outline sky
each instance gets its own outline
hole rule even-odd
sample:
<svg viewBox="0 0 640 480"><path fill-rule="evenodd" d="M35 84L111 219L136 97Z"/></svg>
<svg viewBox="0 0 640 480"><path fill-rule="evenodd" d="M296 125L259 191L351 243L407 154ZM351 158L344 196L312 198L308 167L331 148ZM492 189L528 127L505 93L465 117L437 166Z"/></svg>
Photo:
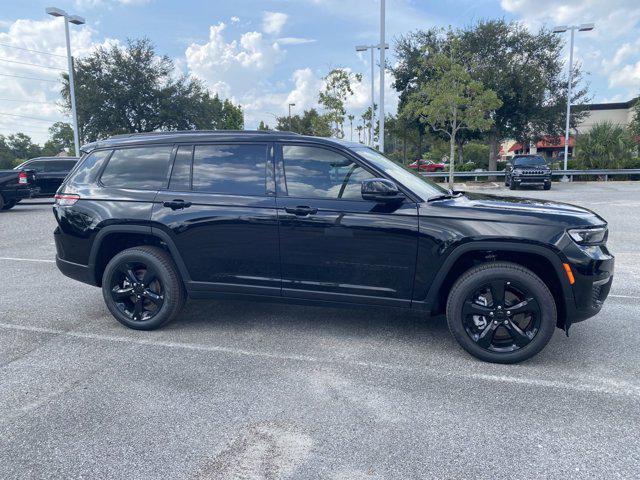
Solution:
<svg viewBox="0 0 640 480"><path fill-rule="evenodd" d="M45 15L46 6L55 6L84 17L88 23L82 26L71 25L72 54L80 59L98 47L126 43L127 39L147 37L155 44L157 53L174 59L177 74L193 75L203 80L211 91L242 105L245 113L245 128L255 128L261 120L274 126L276 116L286 115L288 103L295 103L292 114L317 105L318 92L323 86L323 77L333 68L340 67L364 75L347 104L348 111L358 116L370 103L370 53L356 53L355 45L379 43L380 0L61 0L17 2L10 0L0 0L0 134L8 135L22 130L40 144L48 138L47 128L55 121L70 121L61 108L59 75L66 66L63 20ZM391 44L389 63L394 64L393 39L414 30L435 27L463 27L482 19L501 18L520 21L524 28L535 29L562 24L596 22L595 31L576 33L574 58L581 63L593 102L627 101L640 94L640 0L387 0L387 42ZM385 109L393 114L397 106L397 95L392 86L393 77L388 72L385 76ZM379 70L376 63L375 85L378 97ZM558 39L568 41L568 33Z"/></svg>

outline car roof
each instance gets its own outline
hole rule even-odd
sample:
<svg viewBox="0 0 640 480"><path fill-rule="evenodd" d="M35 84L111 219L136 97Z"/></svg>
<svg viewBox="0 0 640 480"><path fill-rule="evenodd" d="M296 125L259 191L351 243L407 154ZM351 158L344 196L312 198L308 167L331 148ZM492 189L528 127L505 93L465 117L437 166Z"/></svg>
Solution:
<svg viewBox="0 0 640 480"><path fill-rule="evenodd" d="M116 135L106 139L90 143L82 146L81 151L88 152L100 148L118 147L125 146L176 143L193 143L211 141L266 141L311 142L348 148L365 147L365 145L341 139L300 135L294 132L274 131L254 131L248 130L236 131L232 130L198 131L190 131L154 132Z"/></svg>

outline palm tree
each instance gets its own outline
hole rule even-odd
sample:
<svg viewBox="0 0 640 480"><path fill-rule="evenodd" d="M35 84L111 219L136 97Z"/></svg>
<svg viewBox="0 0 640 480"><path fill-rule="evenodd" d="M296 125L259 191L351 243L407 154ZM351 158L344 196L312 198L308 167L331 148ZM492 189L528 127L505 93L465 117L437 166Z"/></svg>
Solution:
<svg viewBox="0 0 640 480"><path fill-rule="evenodd" d="M347 116L350 122L350 140L353 141L353 121L355 117L355 116L351 114Z"/></svg>
<svg viewBox="0 0 640 480"><path fill-rule="evenodd" d="M358 142L361 143L362 143L361 135L362 133L363 127L362 125L358 125L356 128L356 129L358 133Z"/></svg>

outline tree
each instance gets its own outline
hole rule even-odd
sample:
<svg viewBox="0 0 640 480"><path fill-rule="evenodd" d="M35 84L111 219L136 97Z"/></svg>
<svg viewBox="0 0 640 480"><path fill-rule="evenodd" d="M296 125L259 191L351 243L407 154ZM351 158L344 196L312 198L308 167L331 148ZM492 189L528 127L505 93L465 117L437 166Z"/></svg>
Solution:
<svg viewBox="0 0 640 480"><path fill-rule="evenodd" d="M0 134L0 169L11 169L14 165L15 157L11 149L7 143L5 136Z"/></svg>
<svg viewBox="0 0 640 480"><path fill-rule="evenodd" d="M350 141L353 141L353 120L355 119L355 115L351 114L350 113L347 117L349 121L350 125Z"/></svg>
<svg viewBox="0 0 640 480"><path fill-rule="evenodd" d="M344 132L343 125L346 112L345 105L346 100L353 94L352 84L361 82L362 78L362 74L354 74L343 68L335 68L330 71L328 75L324 78L325 85L324 90L319 93L319 103L327 110L327 114L332 124L334 135L339 138L344 138Z"/></svg>
<svg viewBox="0 0 640 480"><path fill-rule="evenodd" d="M459 132L463 130L476 131L485 131L492 125L493 121L490 116L490 112L501 106L501 102L494 91L484 88L482 83L473 79L465 66L455 60L455 51L453 48L450 52L437 54L436 58L427 60L434 66L433 75L425 81L420 83L415 91L411 94L407 100L406 108L416 116L431 126L433 130L441 132L447 136L450 144L450 164L449 187L453 189L453 178L456 140Z"/></svg>
<svg viewBox="0 0 640 480"><path fill-rule="evenodd" d="M63 122L55 122L49 129L50 139L46 141L42 150L42 155L47 156L55 156L64 151L68 152L68 155L75 156L75 150L73 129L70 124Z"/></svg>
<svg viewBox="0 0 640 480"><path fill-rule="evenodd" d="M440 29L413 32L400 38L394 45L399 62L392 70L396 79L394 85L400 93L400 108L421 82L435 74L434 62L424 61L448 50L451 42L457 42L458 61L465 66L473 79L481 82L485 88L495 91L502 103L491 115L494 121L492 126L485 135L490 145L489 170L495 170L499 142L506 138L514 138L525 145L543 135L560 135L564 129L567 91L562 53L562 42L550 31L544 29L533 33L519 23L500 20L487 20L443 36ZM579 66L575 66L572 104L579 104L588 102L586 89L580 88L581 74ZM578 124L585 112L583 108L572 108L571 127Z"/></svg>
<svg viewBox="0 0 640 480"><path fill-rule="evenodd" d="M166 56L158 56L149 40L129 40L126 47L99 48L91 55L75 63L75 88L79 128L82 141L91 141L115 134L164 130L221 129L243 129L243 114L241 109L230 102L211 95L201 81L183 76L176 77L173 62ZM63 74L62 94L66 107L70 111L68 76Z"/></svg>
<svg viewBox="0 0 640 480"><path fill-rule="evenodd" d="M257 129L259 131L269 131L270 129L268 125L263 121L260 121L260 122Z"/></svg>
<svg viewBox="0 0 640 480"><path fill-rule="evenodd" d="M631 161L634 153L635 143L629 130L617 124L608 121L595 124L588 133L579 135L576 140L575 153L574 157L579 166L587 169L598 168L626 168Z"/></svg>
<svg viewBox="0 0 640 480"><path fill-rule="evenodd" d="M41 147L38 145L33 143L30 137L22 132L7 136L6 143L10 151L16 159L22 159L24 160L40 156L41 154Z"/></svg>
<svg viewBox="0 0 640 480"><path fill-rule="evenodd" d="M328 115L321 115L316 109L312 108L303 112L302 115L295 115L291 117L291 130L300 134L306 135L326 137L330 137L332 133L331 121ZM276 130L283 131L289 131L290 129L288 116L277 117Z"/></svg>

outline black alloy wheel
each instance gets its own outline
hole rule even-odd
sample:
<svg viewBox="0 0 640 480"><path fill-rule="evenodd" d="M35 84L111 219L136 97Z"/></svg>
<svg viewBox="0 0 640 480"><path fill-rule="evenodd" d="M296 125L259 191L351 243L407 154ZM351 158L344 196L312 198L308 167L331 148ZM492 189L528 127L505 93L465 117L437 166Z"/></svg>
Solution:
<svg viewBox="0 0 640 480"><path fill-rule="evenodd" d="M169 253L161 248L153 246L141 246L127 249L114 256L107 265L103 274L102 289L104 300L112 315L121 323L130 328L142 330L150 330L158 328L176 317L184 304L186 295L180 274Z"/></svg>
<svg viewBox="0 0 640 480"><path fill-rule="evenodd" d="M161 309L164 302L163 286L153 268L141 262L124 262L119 264L111 280L110 290L113 301L122 314L126 316L132 321L146 321L152 319Z"/></svg>
<svg viewBox="0 0 640 480"><path fill-rule="evenodd" d="M479 346L484 349L495 352L512 352L528 345L539 331L541 312L537 301L525 286L503 279L496 279L486 284L467 296L463 309L463 322L465 330L471 339Z"/></svg>
<svg viewBox="0 0 640 480"><path fill-rule="evenodd" d="M500 363L515 363L532 357L545 347L556 329L557 316L555 300L549 289L540 278L528 269L518 264L507 262L491 262L476 266L464 273L455 283L449 295L446 311L450 331L463 348L476 357L485 361Z"/></svg>

